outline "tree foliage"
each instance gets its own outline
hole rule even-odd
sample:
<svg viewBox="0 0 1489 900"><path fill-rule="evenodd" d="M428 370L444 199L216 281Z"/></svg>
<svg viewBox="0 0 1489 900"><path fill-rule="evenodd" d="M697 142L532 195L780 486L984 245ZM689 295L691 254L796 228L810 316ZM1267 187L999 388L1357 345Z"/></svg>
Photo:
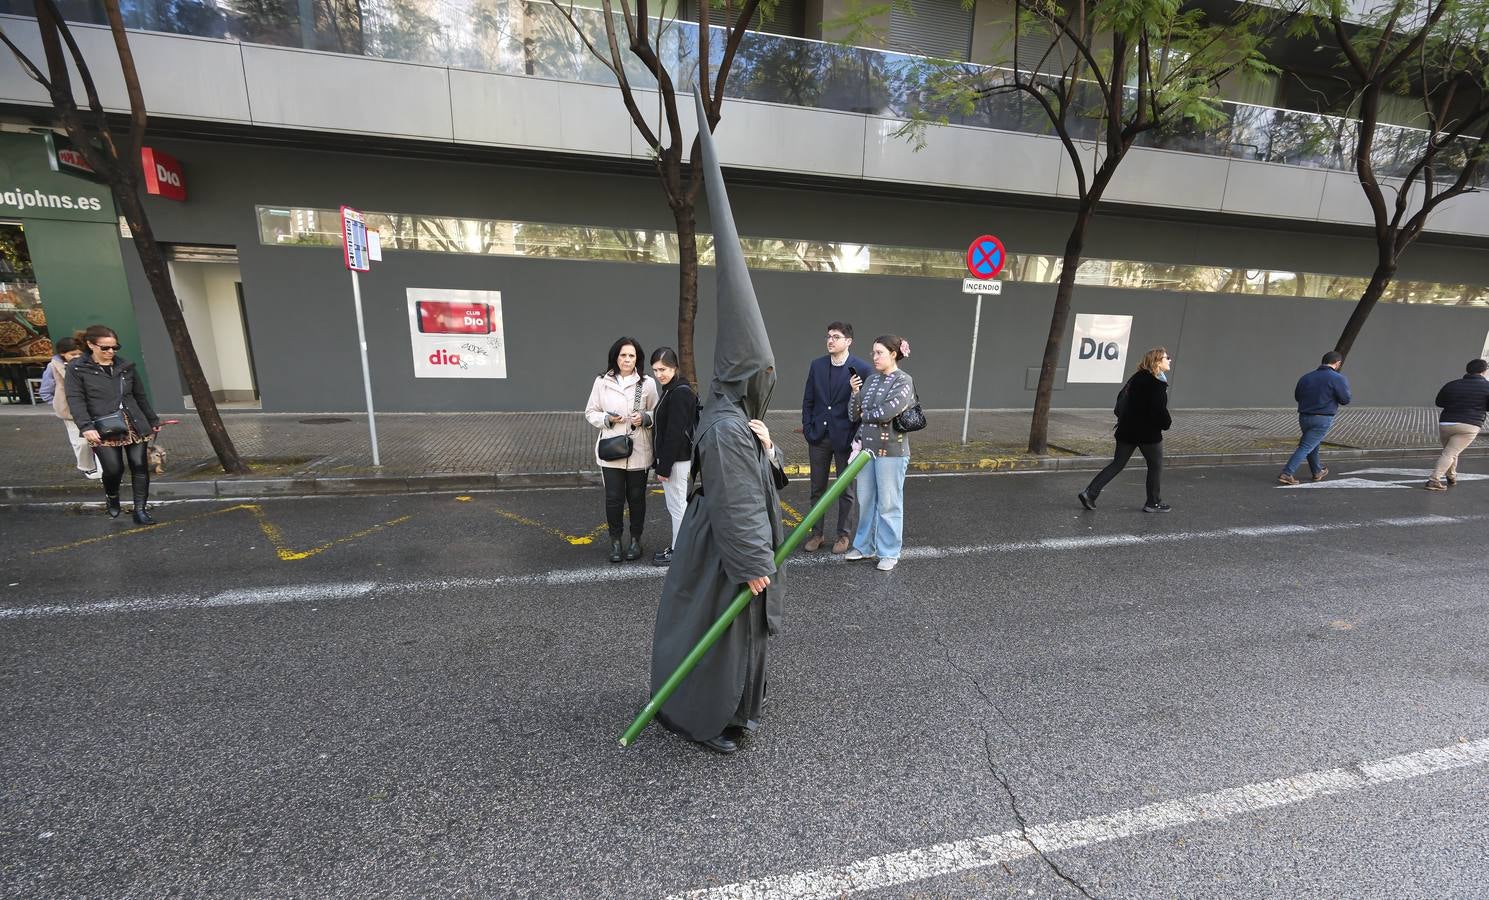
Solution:
<svg viewBox="0 0 1489 900"><path fill-rule="evenodd" d="M209 439L225 472L244 475L249 471L225 429L193 346L180 304L175 295L162 248L157 244L139 191L143 173L142 150L148 123L147 109L118 0L102 0L130 108L127 131L119 134L111 127L89 64L54 0L35 0L35 14L44 54L41 65L30 59L1 27L0 40L11 51L25 73L47 91L58 126L63 128L97 175L110 187L116 206L128 224L137 251L171 341L175 357ZM74 71L85 98L80 106L74 85Z"/></svg>
<svg viewBox="0 0 1489 900"><path fill-rule="evenodd" d="M1218 82L1233 75L1263 75L1277 71L1262 51L1298 11L1259 4L1239 4L1224 14L1170 0L1013 0L1013 16L1003 26L994 61L1005 65L991 68L930 59L911 71L917 102L900 134L920 144L931 138L930 127L979 112L1027 123L1032 112L1060 142L1076 181L1077 209L1062 260L1062 271L1043 357L1029 439L1029 452L1046 453L1049 407L1089 221L1129 151L1154 132L1166 130L1206 131L1224 124L1229 113L1218 97Z"/></svg>
<svg viewBox="0 0 1489 900"><path fill-rule="evenodd" d="M1369 315L1396 274L1401 254L1423 233L1431 216L1454 198L1478 189L1489 148L1489 0L1386 0L1356 15L1340 0L1315 0L1299 30L1320 36L1339 56L1338 75L1348 84L1358 116L1353 143L1353 167L1369 205L1377 251L1376 268L1335 345L1338 351L1348 356ZM1381 100L1391 94L1418 97L1425 129L1418 131L1396 130L1382 143ZM1396 178L1383 177L1383 163Z"/></svg>

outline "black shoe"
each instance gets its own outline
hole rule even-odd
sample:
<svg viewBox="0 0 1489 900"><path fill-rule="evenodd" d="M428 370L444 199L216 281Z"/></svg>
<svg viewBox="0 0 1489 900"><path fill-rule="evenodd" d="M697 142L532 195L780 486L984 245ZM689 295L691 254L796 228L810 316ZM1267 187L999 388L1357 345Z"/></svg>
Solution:
<svg viewBox="0 0 1489 900"><path fill-rule="evenodd" d="M1172 508L1169 504L1161 503L1148 504L1143 507L1143 511L1147 513L1166 513L1171 512Z"/></svg>
<svg viewBox="0 0 1489 900"><path fill-rule="evenodd" d="M623 558L628 561L634 561L640 559L643 554L643 549L638 537L633 537Z"/></svg>
<svg viewBox="0 0 1489 900"><path fill-rule="evenodd" d="M722 735L703 741L696 741L699 745L717 753L726 755L735 753L738 749L738 743Z"/></svg>
<svg viewBox="0 0 1489 900"><path fill-rule="evenodd" d="M621 563L624 557L623 555L622 542L618 539L611 540L611 549L609 557L609 562L614 563Z"/></svg>
<svg viewBox="0 0 1489 900"><path fill-rule="evenodd" d="M1088 510L1095 510L1096 507L1094 498L1090 497L1087 492L1084 490L1077 495L1080 502L1083 507Z"/></svg>
<svg viewBox="0 0 1489 900"><path fill-rule="evenodd" d="M133 520L136 524L144 526L157 524L147 510L145 504L137 504L133 511Z"/></svg>
<svg viewBox="0 0 1489 900"><path fill-rule="evenodd" d="M109 517L116 518L120 516L121 512L120 498L116 495L106 495L106 509Z"/></svg>
<svg viewBox="0 0 1489 900"><path fill-rule="evenodd" d="M668 548L653 555L652 566L663 567L669 567L672 560L673 554L672 548Z"/></svg>

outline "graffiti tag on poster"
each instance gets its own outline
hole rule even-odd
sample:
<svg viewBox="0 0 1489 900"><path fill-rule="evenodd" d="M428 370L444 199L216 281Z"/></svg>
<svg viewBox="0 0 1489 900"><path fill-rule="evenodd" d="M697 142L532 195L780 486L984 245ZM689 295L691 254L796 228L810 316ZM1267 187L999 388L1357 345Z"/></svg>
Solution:
<svg viewBox="0 0 1489 900"><path fill-rule="evenodd" d="M415 377L422 378L507 378L500 292L473 290L407 288L407 297Z"/></svg>

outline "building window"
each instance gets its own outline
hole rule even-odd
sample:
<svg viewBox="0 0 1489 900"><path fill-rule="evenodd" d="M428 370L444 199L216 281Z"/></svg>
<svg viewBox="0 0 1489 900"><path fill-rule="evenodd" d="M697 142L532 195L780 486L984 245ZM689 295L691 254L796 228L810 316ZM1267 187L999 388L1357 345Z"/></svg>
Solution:
<svg viewBox="0 0 1489 900"><path fill-rule="evenodd" d="M675 264L680 260L676 236L671 230L623 228L395 213L363 212L369 228L379 232L384 251L416 251L556 259ZM1156 263L1129 260L1085 259L1077 272L1078 285L1162 291L1276 296L1357 301L1369 277L1259 269ZM749 266L763 270L918 277L960 281L966 274L962 250L741 236L741 241ZM277 246L341 246L341 227L339 210L263 206L256 208L261 242ZM1388 287L1383 301L1473 307L1489 307L1489 286L1395 280ZM1062 264L1060 255L1011 252L1000 278L1011 282L1053 284L1059 280ZM713 264L712 235L698 234L700 264Z"/></svg>

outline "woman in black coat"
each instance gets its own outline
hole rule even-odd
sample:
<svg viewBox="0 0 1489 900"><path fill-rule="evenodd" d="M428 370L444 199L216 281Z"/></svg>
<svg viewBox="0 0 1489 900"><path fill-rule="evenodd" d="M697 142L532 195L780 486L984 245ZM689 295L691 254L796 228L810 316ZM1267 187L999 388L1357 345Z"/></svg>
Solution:
<svg viewBox="0 0 1489 900"><path fill-rule="evenodd" d="M1171 506L1162 502L1160 488L1162 461L1162 432L1171 428L1171 418L1167 408L1168 374L1173 360L1163 347L1147 351L1139 368L1119 392L1116 410L1118 421L1115 432L1116 447L1113 461L1102 470L1077 497L1087 510L1094 510L1098 496L1104 487L1125 468L1135 450L1140 451L1147 465L1145 513L1171 512Z"/></svg>
<svg viewBox="0 0 1489 900"><path fill-rule="evenodd" d="M692 387L681 374L678 357L673 349L662 346L651 355L650 363L654 377L663 387L654 415L655 457L654 467L658 478L663 484L666 503L672 523L672 544L653 555L653 565L663 567L670 565L686 506L691 470L694 431L699 417L699 401Z"/></svg>
<svg viewBox="0 0 1489 900"><path fill-rule="evenodd" d="M133 520L140 525L155 524L147 509L149 486L148 443L159 432L160 422L139 379L135 364L118 356L119 338L111 328L95 324L75 337L86 353L68 364L64 381L70 412L81 434L92 446L101 468L108 515L117 518L121 513L119 492L126 460L131 474L133 495ZM118 429L109 430L110 419L122 411L123 419Z"/></svg>

